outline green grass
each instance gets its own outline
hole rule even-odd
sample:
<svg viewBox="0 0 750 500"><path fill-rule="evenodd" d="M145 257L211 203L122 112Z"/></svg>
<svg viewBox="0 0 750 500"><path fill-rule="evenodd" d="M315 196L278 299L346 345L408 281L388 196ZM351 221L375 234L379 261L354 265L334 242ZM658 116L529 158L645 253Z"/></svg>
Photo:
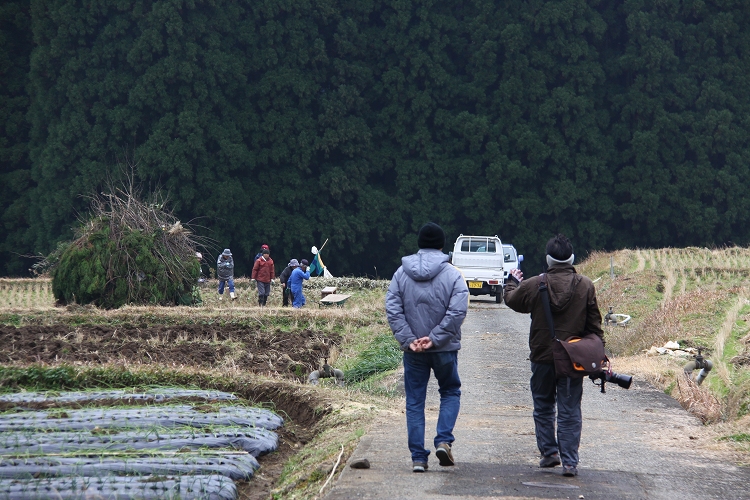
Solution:
<svg viewBox="0 0 750 500"><path fill-rule="evenodd" d="M740 434L735 434L727 436L720 438L720 440L729 440L737 442L749 442L750 444L750 434L746 433L738 433Z"/></svg>
<svg viewBox="0 0 750 500"><path fill-rule="evenodd" d="M372 376L382 372L393 370L398 367L402 357L402 353L397 343L391 334L387 334L376 336L368 347L362 351L356 359L344 370L345 374L345 380L350 383L361 382Z"/></svg>

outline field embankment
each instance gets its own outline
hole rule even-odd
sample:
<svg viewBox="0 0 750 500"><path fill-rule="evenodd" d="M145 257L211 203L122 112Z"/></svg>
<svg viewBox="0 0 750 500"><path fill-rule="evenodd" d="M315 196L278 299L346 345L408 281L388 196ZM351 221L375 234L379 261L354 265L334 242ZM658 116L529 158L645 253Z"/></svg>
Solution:
<svg viewBox="0 0 750 500"><path fill-rule="evenodd" d="M202 304L192 307L125 307L111 311L88 306L55 307L48 280L0 280L0 392L45 391L124 389L131 391L174 387L219 390L236 394L243 405L256 405L273 410L284 418L277 451L258 458L261 468L249 482L238 481L239 498L311 497L318 493L341 453L346 460L377 409L393 405L394 383L387 374L398 365L399 353L390 336L382 305L387 282L344 278L332 280L313 279L306 288L308 306L300 311L282 307L278 286L273 290L268 307L260 308L250 279L236 279L238 300L219 300L213 280L201 285ZM321 367L324 361L346 373L347 386L338 388L332 379L323 379L317 388L306 383L309 373ZM351 297L343 307L318 308L321 287L333 285ZM98 401L96 408L121 406L122 402ZM13 404L0 406L0 413L17 411Z"/></svg>
<svg viewBox="0 0 750 500"><path fill-rule="evenodd" d="M579 272L596 281L598 299L604 316L611 306L615 313L631 315L632 320L625 326L605 326L607 346L615 356L615 371L635 374L663 389L705 422L727 426L728 438L746 446L750 438L747 432L750 409L750 269L750 249L734 247L717 249L696 248L647 250L624 250L610 253L596 252L578 267ZM694 356L658 355L650 348L663 345L669 341L677 342L682 348L700 348L703 356L713 362L713 368L701 386L697 385L685 375L683 368Z"/></svg>

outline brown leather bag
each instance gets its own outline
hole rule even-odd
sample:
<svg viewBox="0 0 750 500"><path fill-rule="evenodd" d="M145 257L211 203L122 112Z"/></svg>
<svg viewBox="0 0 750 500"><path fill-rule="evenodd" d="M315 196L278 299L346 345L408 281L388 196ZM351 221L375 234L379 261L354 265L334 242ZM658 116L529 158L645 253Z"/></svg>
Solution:
<svg viewBox="0 0 750 500"><path fill-rule="evenodd" d="M539 290L553 342L552 347L556 375L559 379L563 377L580 378L590 374L598 374L607 368L608 359L605 353L602 340L597 334L590 334L580 337L571 337L563 341L559 340L555 334L549 299L545 273L541 275Z"/></svg>

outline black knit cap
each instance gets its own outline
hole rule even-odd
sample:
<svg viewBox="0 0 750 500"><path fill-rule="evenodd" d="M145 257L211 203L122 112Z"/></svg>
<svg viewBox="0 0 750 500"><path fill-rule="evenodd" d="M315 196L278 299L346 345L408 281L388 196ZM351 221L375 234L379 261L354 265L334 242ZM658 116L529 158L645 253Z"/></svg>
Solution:
<svg viewBox="0 0 750 500"><path fill-rule="evenodd" d="M418 245L420 249L426 248L433 249L440 249L444 248L445 242L445 236L444 232L440 226L432 222L430 222L420 227L418 238Z"/></svg>
<svg viewBox="0 0 750 500"><path fill-rule="evenodd" d="M568 238L561 234L559 234L549 240L546 246L546 253L558 261L566 261L573 253L573 248Z"/></svg>

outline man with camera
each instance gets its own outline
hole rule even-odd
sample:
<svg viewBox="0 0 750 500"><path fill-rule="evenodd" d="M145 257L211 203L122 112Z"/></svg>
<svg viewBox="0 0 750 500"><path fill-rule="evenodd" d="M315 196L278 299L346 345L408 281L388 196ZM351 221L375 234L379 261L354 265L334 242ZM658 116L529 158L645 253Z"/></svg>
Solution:
<svg viewBox="0 0 750 500"><path fill-rule="evenodd" d="M531 368L532 373L530 383L534 407L533 415L535 424L537 445L541 454L540 467L554 467L562 463L564 476L577 476L578 452L582 426L581 402L583 387L583 377L558 378L555 372L552 348L553 341L540 293L540 282L543 275L524 280L522 271L512 270L505 288L505 304L516 312L532 314L529 340ZM570 337L592 334L602 337L601 316L596 297L595 288L590 279L576 273L573 263L574 257L572 244L564 235L559 234L548 241L546 248L547 273L546 280L555 333L558 339L562 341ZM557 435L555 435L555 416L557 406Z"/></svg>

